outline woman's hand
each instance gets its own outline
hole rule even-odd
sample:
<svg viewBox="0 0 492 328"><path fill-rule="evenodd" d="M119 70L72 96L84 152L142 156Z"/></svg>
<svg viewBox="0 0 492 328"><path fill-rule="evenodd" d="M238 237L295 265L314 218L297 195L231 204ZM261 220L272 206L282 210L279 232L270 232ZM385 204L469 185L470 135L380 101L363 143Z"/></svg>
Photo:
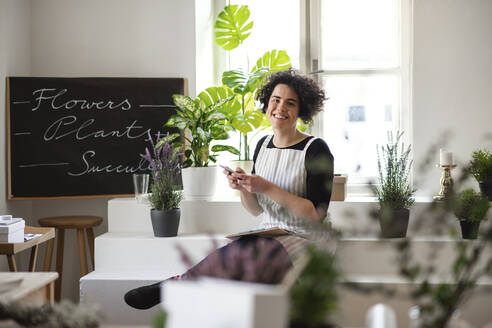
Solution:
<svg viewBox="0 0 492 328"><path fill-rule="evenodd" d="M237 174L236 175L238 179L237 182L240 187L247 191L251 193L264 193L272 186L271 182L270 182L258 175L253 174L253 175L244 174L244 170L243 173Z"/></svg>
<svg viewBox="0 0 492 328"><path fill-rule="evenodd" d="M245 190L239 183L239 179L238 175L243 174L246 172L239 167L237 167L235 172L230 172L226 170L223 170L223 174L225 174L228 180L230 189L233 189L241 191L245 191Z"/></svg>

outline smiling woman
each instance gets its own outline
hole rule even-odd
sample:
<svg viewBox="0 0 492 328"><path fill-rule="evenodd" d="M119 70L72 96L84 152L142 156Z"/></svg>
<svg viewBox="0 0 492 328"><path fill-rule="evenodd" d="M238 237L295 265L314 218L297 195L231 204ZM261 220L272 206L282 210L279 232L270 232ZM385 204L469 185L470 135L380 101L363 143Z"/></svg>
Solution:
<svg viewBox="0 0 492 328"><path fill-rule="evenodd" d="M263 138L257 145L254 157L254 174L247 174L239 168L232 172L226 169L223 172L229 183L230 188L239 191L243 207L254 216L261 216L260 228L280 228L290 231L292 235L276 236L244 236L215 251L183 275L174 277L169 279L188 279L196 274L201 275L216 276L217 272L209 272L203 269L212 265L218 258L225 263L239 250L256 246L264 249L267 245L275 249L275 253L268 256L268 263L272 259L282 259L293 264L308 244L312 227L325 219L331 195L333 176L333 157L326 143L322 140L299 131L296 127L296 121L300 116L305 121L311 121L314 114L321 110L324 99L324 93L314 81L292 70L272 73L267 83L259 92L259 98L272 124L274 135ZM160 303L160 283L134 289L125 294L125 300L129 305L139 309L145 309ZM323 165L315 164L320 159L326 160ZM261 255L251 260L261 262ZM273 283L270 281L256 281L264 283ZM285 270L278 274L283 277ZM241 273L236 279L241 280Z"/></svg>

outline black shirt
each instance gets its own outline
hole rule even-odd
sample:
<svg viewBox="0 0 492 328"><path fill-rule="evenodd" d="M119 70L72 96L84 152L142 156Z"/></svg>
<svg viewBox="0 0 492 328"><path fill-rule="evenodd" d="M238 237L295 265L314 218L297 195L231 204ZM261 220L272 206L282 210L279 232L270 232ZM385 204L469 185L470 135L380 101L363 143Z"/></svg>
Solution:
<svg viewBox="0 0 492 328"><path fill-rule="evenodd" d="M316 208L320 207L324 209L328 208L332 192L334 159L327 144L323 139L317 138L310 145L306 151L305 166L307 174L306 179L306 198L310 200ZM303 150L310 139L315 137L311 136L294 145L279 149L288 149ZM255 162L262 145L267 137L266 135L258 141L255 150L253 160ZM278 148L273 143L272 137L266 148ZM255 167L253 166L252 174L255 174Z"/></svg>

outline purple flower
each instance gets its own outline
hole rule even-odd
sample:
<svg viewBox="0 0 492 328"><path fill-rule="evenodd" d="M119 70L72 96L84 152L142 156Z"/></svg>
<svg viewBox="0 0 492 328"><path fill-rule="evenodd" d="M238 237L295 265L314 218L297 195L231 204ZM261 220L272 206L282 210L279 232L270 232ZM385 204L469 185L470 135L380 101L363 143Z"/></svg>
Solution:
<svg viewBox="0 0 492 328"><path fill-rule="evenodd" d="M146 147L144 154L139 155L148 162L151 174L154 180L168 178L173 178L179 174L182 155L183 154L182 149L176 149L171 145L169 133L162 137L159 131L157 137L154 143L149 129L148 138L151 145L151 150Z"/></svg>

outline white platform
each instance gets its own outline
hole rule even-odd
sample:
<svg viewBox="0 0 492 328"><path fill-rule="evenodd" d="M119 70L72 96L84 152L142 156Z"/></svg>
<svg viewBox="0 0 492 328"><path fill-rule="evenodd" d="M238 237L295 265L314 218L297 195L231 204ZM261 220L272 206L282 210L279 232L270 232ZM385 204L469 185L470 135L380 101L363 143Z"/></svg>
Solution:
<svg viewBox="0 0 492 328"><path fill-rule="evenodd" d="M220 246L228 242L224 235L230 233L257 228L260 220L248 214L242 207L238 199L205 201L182 201L182 215L178 237L168 238L157 238L153 236L149 215L150 209L148 205L138 203L133 199L126 199L113 199L108 202L108 232L96 238L95 245L95 271L81 278L80 285L81 301L99 304L106 316L105 324L126 324L145 325L150 323L154 314L157 309L143 311L132 309L123 302L123 294L130 289L162 280L174 275L183 273L187 268L182 261L175 245L181 245L196 263L212 250L212 235ZM354 236L363 235L364 237L345 238L338 243L337 254L341 269L355 281L371 285L377 277L391 287L397 280L399 288L408 288L408 283L398 280L394 246L399 240L380 240L376 238L379 231L378 224L366 214L372 209L377 209L377 202L373 199L349 199L344 202L333 202L329 205L333 226ZM457 239L431 237L433 220L428 220L429 228L417 235L414 225L415 219L425 212L430 203L430 199L418 199L411 212L409 232L416 256L422 261L439 261L439 267L448 267ZM374 304L377 297L359 295L345 290L340 306L343 317L340 321L350 326L364 326L365 307ZM428 256L435 245L443 249L443 253L436 259L429 259ZM398 321L405 320L402 316L406 305L400 301L396 302ZM484 311L478 318L483 322L487 319L488 311ZM457 221L451 217L452 222L459 230ZM492 303L490 293L486 304Z"/></svg>

